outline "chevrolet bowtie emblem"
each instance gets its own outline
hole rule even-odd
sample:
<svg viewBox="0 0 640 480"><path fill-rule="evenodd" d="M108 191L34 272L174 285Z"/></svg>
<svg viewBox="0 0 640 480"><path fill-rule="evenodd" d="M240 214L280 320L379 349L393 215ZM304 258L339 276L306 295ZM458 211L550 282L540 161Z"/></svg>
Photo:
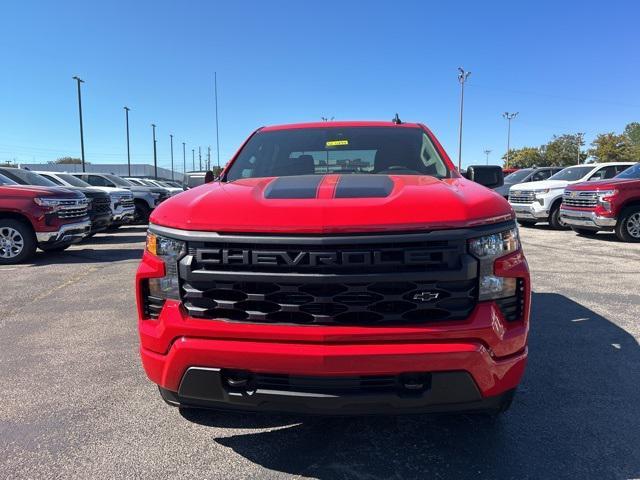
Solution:
<svg viewBox="0 0 640 480"><path fill-rule="evenodd" d="M423 302L429 302L438 298L439 297L439 293L431 292L426 291L428 292L420 292L416 293L413 297L413 300L417 300Z"/></svg>

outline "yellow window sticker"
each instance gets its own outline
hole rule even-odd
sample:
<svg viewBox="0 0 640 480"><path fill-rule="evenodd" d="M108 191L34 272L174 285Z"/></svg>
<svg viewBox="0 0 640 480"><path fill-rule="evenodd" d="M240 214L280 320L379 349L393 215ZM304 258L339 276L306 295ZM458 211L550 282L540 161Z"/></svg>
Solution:
<svg viewBox="0 0 640 480"><path fill-rule="evenodd" d="M349 144L348 140L336 140L332 141L327 141L326 143L326 147L331 147L348 145Z"/></svg>

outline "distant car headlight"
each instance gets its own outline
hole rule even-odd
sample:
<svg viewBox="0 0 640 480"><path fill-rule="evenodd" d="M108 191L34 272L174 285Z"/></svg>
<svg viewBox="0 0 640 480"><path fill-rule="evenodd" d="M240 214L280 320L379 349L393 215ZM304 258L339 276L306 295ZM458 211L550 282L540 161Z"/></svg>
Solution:
<svg viewBox="0 0 640 480"><path fill-rule="evenodd" d="M469 251L473 255L480 261L479 274L479 300L481 301L513 296L516 294L517 278L503 277L494 275L494 261L499 258L514 252L520 249L519 233L517 227L505 231L480 237L469 241Z"/></svg>
<svg viewBox="0 0 640 480"><path fill-rule="evenodd" d="M161 298L180 300L178 273L178 263L182 257L186 254L186 243L182 241L161 236L148 231L146 242L146 251L162 259L165 264L165 276L160 278L149 278L149 291L150 295Z"/></svg>

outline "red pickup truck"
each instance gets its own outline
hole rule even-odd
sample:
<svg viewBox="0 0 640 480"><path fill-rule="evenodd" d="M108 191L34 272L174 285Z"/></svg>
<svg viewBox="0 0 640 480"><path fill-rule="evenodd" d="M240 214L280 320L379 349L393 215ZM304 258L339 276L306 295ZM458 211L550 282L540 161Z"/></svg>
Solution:
<svg viewBox="0 0 640 480"><path fill-rule="evenodd" d="M141 358L148 377L157 384L166 403L183 407L341 414L465 411L502 412L508 408L526 365L530 302L529 271L519 240L514 214L506 200L484 186L462 177L432 133L423 124L392 122L326 122L260 128L250 136L217 181L197 187L164 201L151 215L146 247L136 278ZM467 176L488 186L503 175L499 167L469 167Z"/></svg>
<svg viewBox="0 0 640 480"><path fill-rule="evenodd" d="M0 173L0 265L24 262L34 254L37 247L44 251L60 251L85 237L90 232L90 221L88 215L88 201L82 193L61 188L19 185Z"/></svg>
<svg viewBox="0 0 640 480"><path fill-rule="evenodd" d="M640 242L640 163L625 170L612 179L574 184L565 189L560 212L561 219L579 234L587 236L595 235L599 231L614 231L616 235L621 241L632 242Z"/></svg>

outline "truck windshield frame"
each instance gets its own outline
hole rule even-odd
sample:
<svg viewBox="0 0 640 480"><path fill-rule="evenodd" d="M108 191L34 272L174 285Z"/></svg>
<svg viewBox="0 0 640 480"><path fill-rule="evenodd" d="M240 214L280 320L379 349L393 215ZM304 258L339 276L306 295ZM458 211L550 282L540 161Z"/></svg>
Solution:
<svg viewBox="0 0 640 480"><path fill-rule="evenodd" d="M447 163L441 156L432 139L423 129L415 127L329 127L258 131L249 139L225 174L223 181L233 181L241 179L303 175L349 174L428 175L438 178L451 178L451 171Z"/></svg>

